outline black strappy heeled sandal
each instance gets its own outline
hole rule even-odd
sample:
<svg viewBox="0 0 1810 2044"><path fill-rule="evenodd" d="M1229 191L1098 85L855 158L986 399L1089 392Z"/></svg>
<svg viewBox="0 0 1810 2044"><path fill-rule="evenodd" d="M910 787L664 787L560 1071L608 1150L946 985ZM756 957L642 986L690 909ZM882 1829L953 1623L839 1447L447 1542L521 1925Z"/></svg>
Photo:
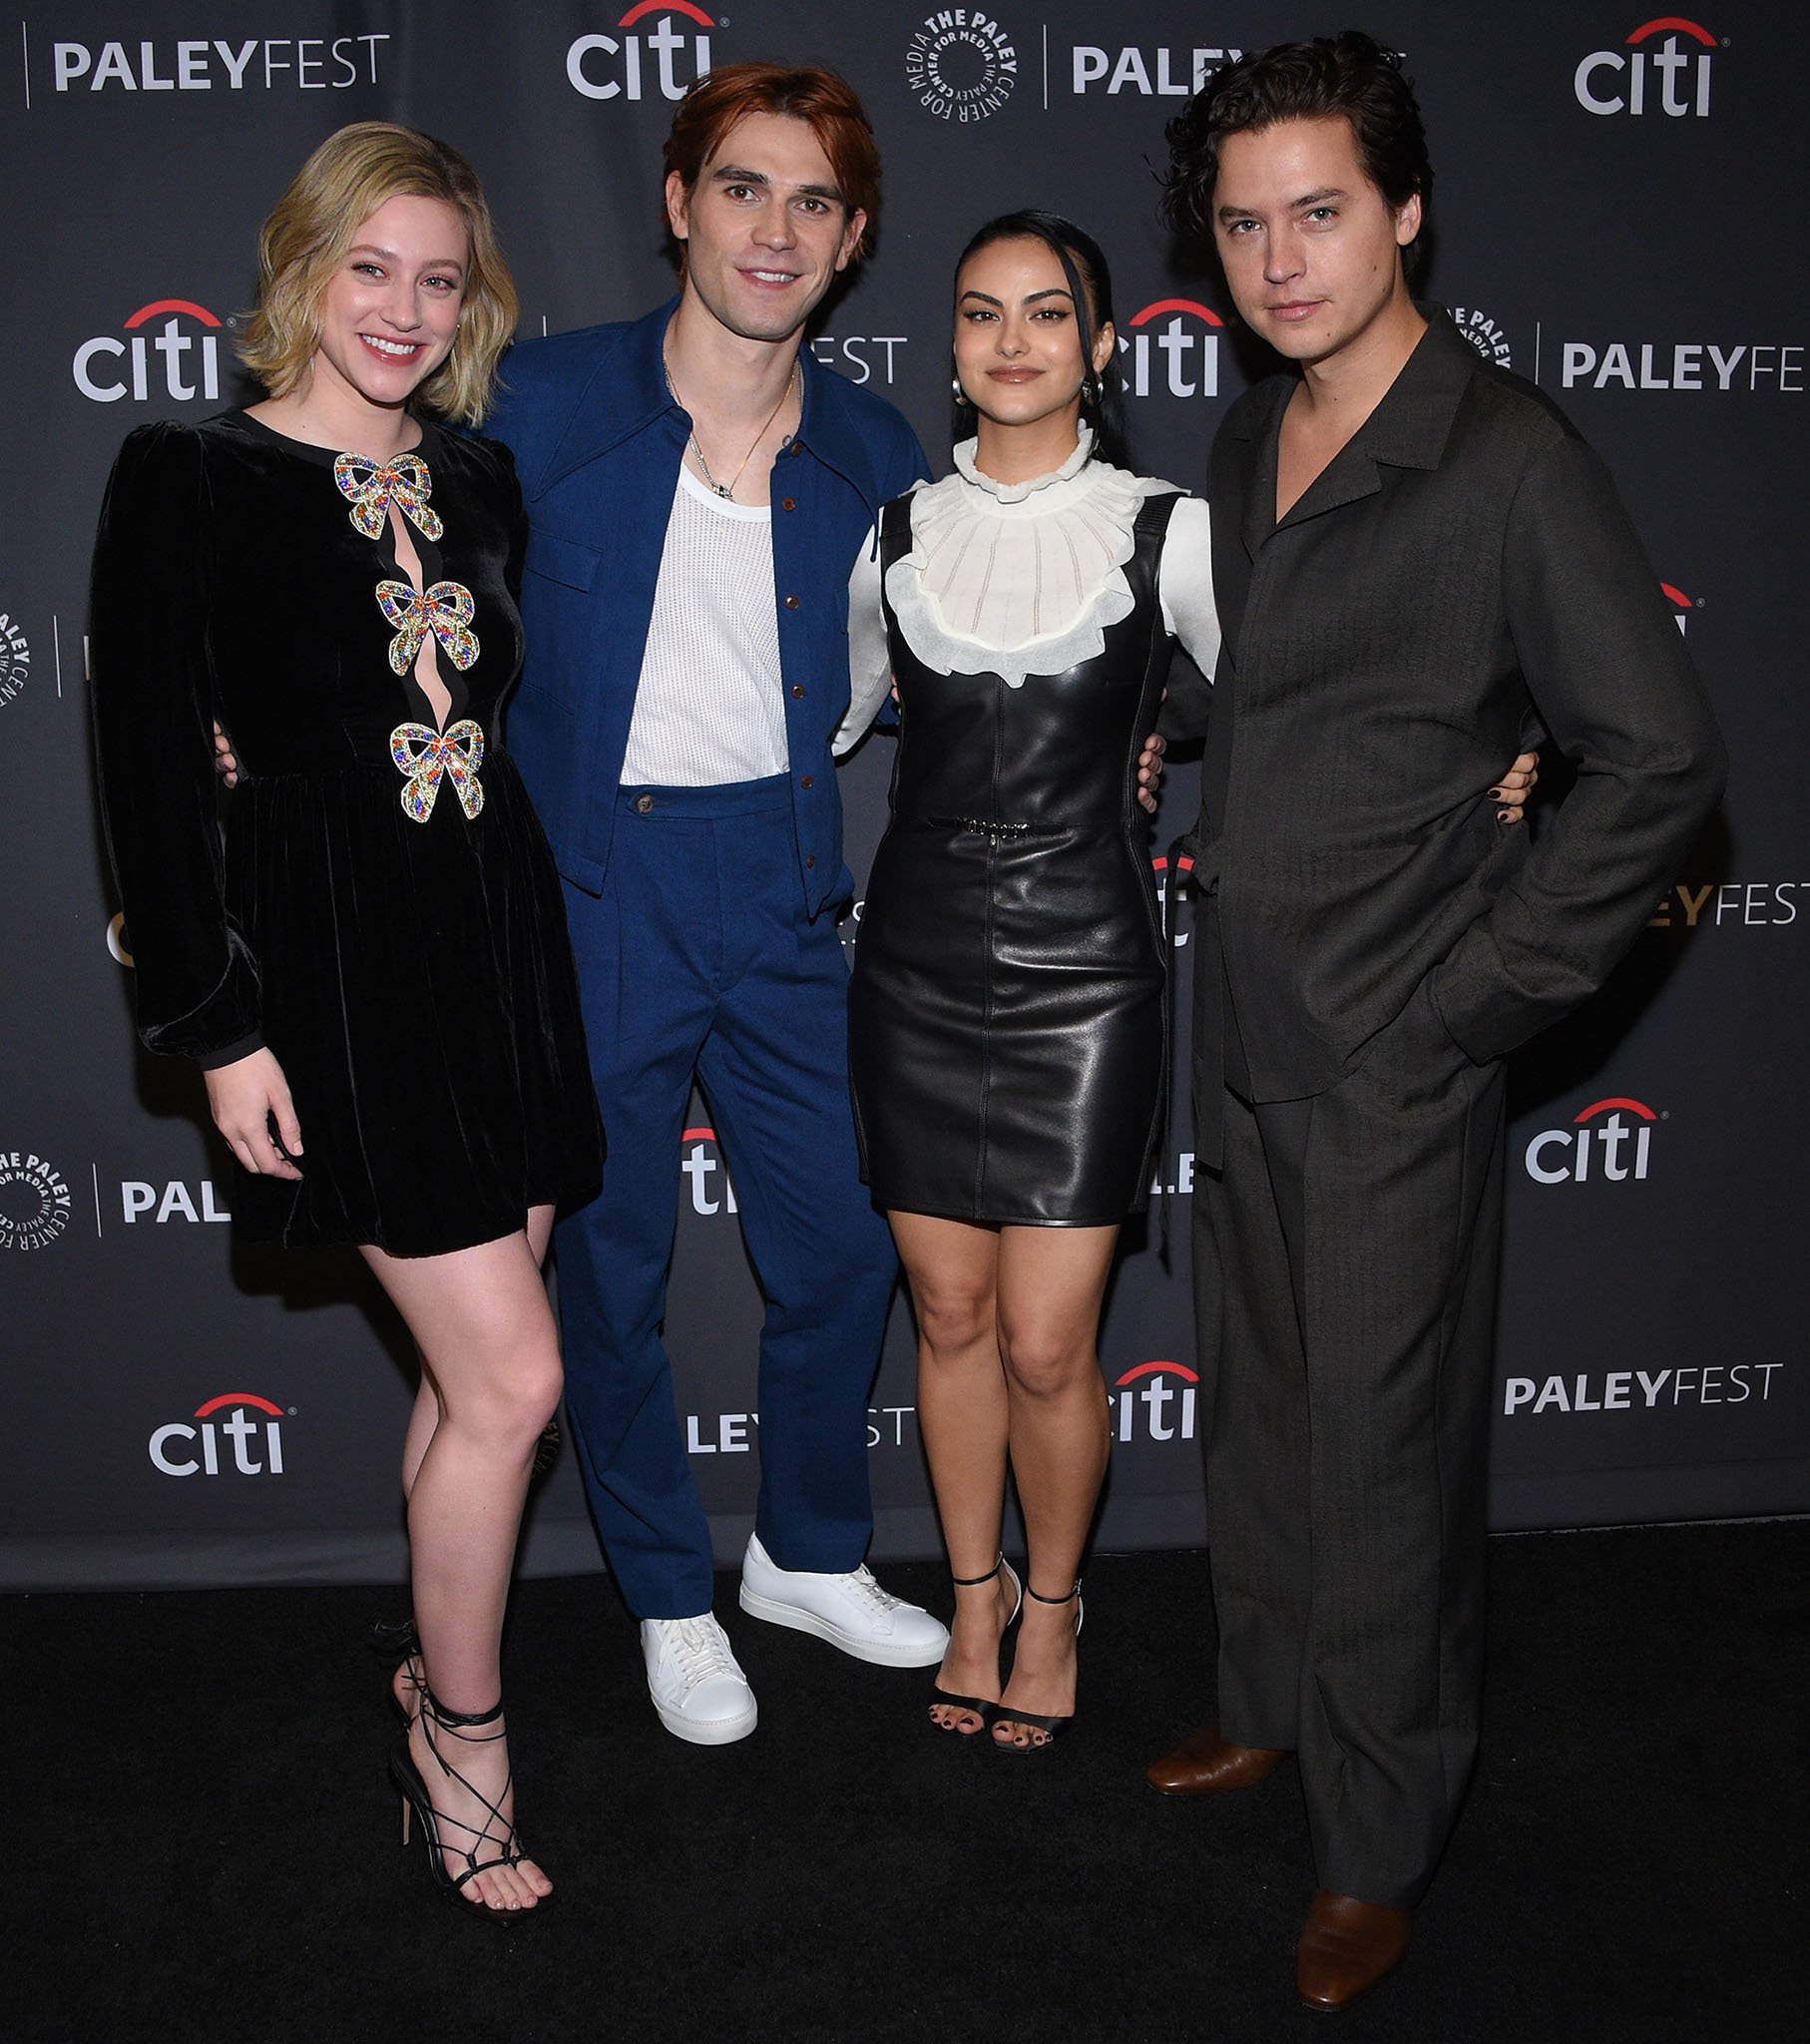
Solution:
<svg viewBox="0 0 1810 2044"><path fill-rule="evenodd" d="M998 1707L997 1701L956 1694L933 1683L933 1710L939 1706L948 1706L974 1713L982 1721L975 1734L962 1734L956 1726L931 1720L934 1731L967 1739L987 1734ZM956 1587L973 1587L995 1580L1003 1568L1012 1581L1015 1597L1013 1608L1002 1628L1002 1637L1019 1616L1023 1603L1024 1587L1016 1573L1006 1561L1002 1550L992 1569L974 1578L951 1578Z"/></svg>
<svg viewBox="0 0 1810 2044"><path fill-rule="evenodd" d="M992 1737L991 1742L996 1752L1013 1758L1047 1751L1074 1722L1076 1714L1056 1715L1036 1714L1008 1708L1002 1703L994 1707L992 1732L1002 1724L1025 1727L1045 1736L1023 1743ZM1074 1638L1079 1639L1084 1616L1081 1594L1082 1582L1078 1579L1070 1593L1054 1599L1045 1597L1026 1584L1025 1593L1038 1603L1053 1606L1076 1602Z"/></svg>
<svg viewBox="0 0 1810 2044"><path fill-rule="evenodd" d="M549 1905L553 1897L542 1895L532 1907L509 1909L464 1898L465 1883L496 1866L517 1866L523 1857L513 1822L502 1813L514 1775L507 1776L501 1795L494 1802L449 1763L434 1740L437 1730L469 1744L489 1744L506 1737L502 1731L479 1735L471 1729L496 1723L503 1715L502 1701L484 1713L462 1714L446 1711L423 1681L420 1685L419 1718L430 1753L441 1770L474 1796L487 1812L483 1827L475 1827L436 1808L410 1751L406 1728L391 1755L390 1771L403 1799L403 1845L408 1845L411 1814L420 1821L435 1882L449 1900L489 1922L511 1925ZM447 1842L443 1831L466 1833L472 1842L463 1850ZM499 1846L488 1858L477 1856L486 1846Z"/></svg>
<svg viewBox="0 0 1810 2044"><path fill-rule="evenodd" d="M412 1724L419 1708L418 1700L426 1685L421 1646L411 1617L392 1621L378 1621L371 1626L370 1643L372 1651L387 1664L393 1667L388 1694L391 1705L400 1719L405 1732ZM412 1701L406 1701L397 1688L397 1678Z"/></svg>

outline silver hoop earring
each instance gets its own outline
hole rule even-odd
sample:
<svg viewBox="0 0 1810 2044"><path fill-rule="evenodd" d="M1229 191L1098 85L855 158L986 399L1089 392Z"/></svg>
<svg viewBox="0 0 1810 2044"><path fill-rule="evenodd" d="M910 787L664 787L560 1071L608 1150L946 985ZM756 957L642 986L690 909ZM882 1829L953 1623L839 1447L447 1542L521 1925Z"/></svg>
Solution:
<svg viewBox="0 0 1810 2044"><path fill-rule="evenodd" d="M952 376L951 383L952 393L957 402L966 402L965 394L959 376Z"/></svg>

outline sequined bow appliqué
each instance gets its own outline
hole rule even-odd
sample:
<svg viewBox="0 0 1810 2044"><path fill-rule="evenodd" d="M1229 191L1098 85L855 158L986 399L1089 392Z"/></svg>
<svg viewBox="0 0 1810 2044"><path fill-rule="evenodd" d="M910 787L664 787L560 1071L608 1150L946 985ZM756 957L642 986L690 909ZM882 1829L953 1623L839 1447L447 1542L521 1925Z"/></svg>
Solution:
<svg viewBox="0 0 1810 2044"><path fill-rule="evenodd" d="M484 790L476 775L484 758L485 738L479 725L470 719L458 721L443 733L413 721L396 727L390 735L391 754L397 768L408 777L399 797L405 813L418 822L426 822L432 814L442 777L449 779L467 818L476 819L484 806Z"/></svg>
<svg viewBox="0 0 1810 2044"><path fill-rule="evenodd" d="M419 594L408 583L386 578L377 585L376 598L386 618L397 629L388 651L389 663L397 675L407 675L429 630L460 672L470 668L479 657L479 638L467 628L475 612L474 598L466 587L456 581L438 581Z"/></svg>
<svg viewBox="0 0 1810 2044"><path fill-rule="evenodd" d="M428 503L433 484L427 463L418 453L402 453L387 463L344 451L335 457L333 474L337 486L350 503L349 521L363 536L375 540L383 533L388 505L393 501L429 541L437 541L443 536L443 522Z"/></svg>

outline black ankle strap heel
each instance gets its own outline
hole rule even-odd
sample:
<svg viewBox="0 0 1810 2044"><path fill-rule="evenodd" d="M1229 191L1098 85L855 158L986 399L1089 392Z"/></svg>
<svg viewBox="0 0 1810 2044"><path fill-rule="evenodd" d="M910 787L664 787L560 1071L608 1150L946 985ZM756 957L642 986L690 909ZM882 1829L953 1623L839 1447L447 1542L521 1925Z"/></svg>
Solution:
<svg viewBox="0 0 1810 2044"><path fill-rule="evenodd" d="M1011 1757L1021 1757L1046 1751L1074 1722L1075 1713L1063 1715L1036 1714L1009 1708L1002 1703L995 1711L991 1742L996 1753ZM1081 1598L1082 1583L1079 1577L1070 1592L1054 1598L1044 1596L1026 1583L1025 1594L1039 1604L1055 1608L1075 1602L1075 1637L1079 1639L1084 1616ZM1030 1739L1021 1745L1015 1738L999 1738L1000 1727L1020 1727L1043 1737Z"/></svg>
<svg viewBox="0 0 1810 2044"><path fill-rule="evenodd" d="M403 1843L407 1845L411 1813L420 1822L435 1883L446 1896L490 1923L513 1924L544 1909L553 1898L543 1895L532 1908L505 1909L483 1901L467 1902L461 1893L468 1881L496 1866L516 1866L523 1857L513 1820L504 1813L514 1776L509 1773L495 1801L452 1765L434 1736L439 1732L468 1745L492 1744L507 1737L502 1730L483 1734L477 1728L496 1724L503 1718L503 1701L480 1714L448 1711L423 1680L419 1684L419 1722L425 1744L441 1772L468 1792L486 1813L482 1825L474 1825L437 1808L410 1751L406 1729L391 1756L391 1774L403 1797ZM448 1839L447 1832L462 1833L471 1841L462 1848Z"/></svg>
<svg viewBox="0 0 1810 2044"><path fill-rule="evenodd" d="M996 1700L953 1693L934 1683L931 1710L945 1705L972 1714L981 1721L973 1732L963 1733L953 1724L931 1719L933 1729L945 1735L952 1734L969 1739L988 1732L998 1707ZM1013 1607L1002 1628L1002 1636L1018 1618L1023 1604L1023 1583L1000 1551L992 1568L980 1575L969 1578L950 1578L956 1587L975 1587L995 1581L1003 1570L1012 1583L1014 1592Z"/></svg>

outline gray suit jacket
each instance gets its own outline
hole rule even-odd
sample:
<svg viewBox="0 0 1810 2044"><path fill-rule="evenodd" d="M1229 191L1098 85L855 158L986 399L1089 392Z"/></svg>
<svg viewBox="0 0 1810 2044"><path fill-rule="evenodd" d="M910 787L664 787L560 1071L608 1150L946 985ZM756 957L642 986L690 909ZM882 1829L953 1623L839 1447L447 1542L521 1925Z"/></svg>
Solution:
<svg viewBox="0 0 1810 2044"><path fill-rule="evenodd" d="M1222 996L1231 1001L1246 1062L1239 1089L1256 1101L1306 1097L1334 1083L1424 987L1451 1043L1478 1064L1501 1056L1594 991L1636 934L1720 794L1725 761L1712 716L1654 576L1602 464L1535 386L1485 363L1435 307L1426 334L1375 412L1278 524L1274 517L1277 433L1295 379L1278 375L1246 393L1227 414L1210 457L1214 583L1225 638L1207 723L1197 860L1196 1088L1205 1109L1224 1071ZM1499 827L1485 790L1525 741L1557 746L1578 767L1574 788L1539 834Z"/></svg>

